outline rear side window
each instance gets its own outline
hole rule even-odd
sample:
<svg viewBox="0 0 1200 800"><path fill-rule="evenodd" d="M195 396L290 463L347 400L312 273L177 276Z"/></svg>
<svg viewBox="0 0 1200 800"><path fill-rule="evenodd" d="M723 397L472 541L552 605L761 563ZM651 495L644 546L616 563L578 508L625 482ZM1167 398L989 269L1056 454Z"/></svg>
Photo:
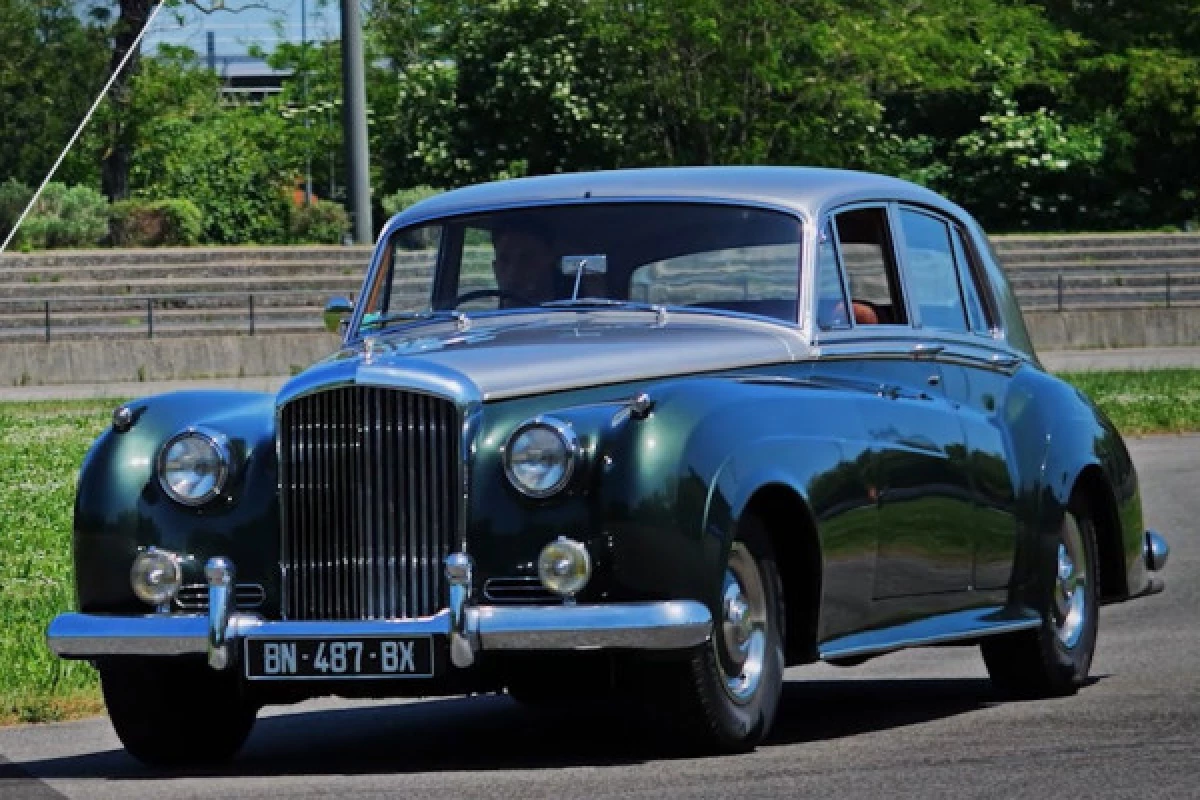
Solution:
<svg viewBox="0 0 1200 800"><path fill-rule="evenodd" d="M850 292L855 325L876 324L907 324L907 316L898 278L891 241L889 236L886 212L884 208L868 208L842 212L836 216L836 228L839 248Z"/></svg>
<svg viewBox="0 0 1200 800"><path fill-rule="evenodd" d="M975 277L978 273L973 267L968 255L964 244L962 231L956 227L952 227L951 234L955 259L957 263L969 320L972 332L988 332L990 327L985 314Z"/></svg>
<svg viewBox="0 0 1200 800"><path fill-rule="evenodd" d="M965 333L968 329L948 225L939 219L910 209L902 209L899 214L904 242L904 263L909 291L923 327Z"/></svg>

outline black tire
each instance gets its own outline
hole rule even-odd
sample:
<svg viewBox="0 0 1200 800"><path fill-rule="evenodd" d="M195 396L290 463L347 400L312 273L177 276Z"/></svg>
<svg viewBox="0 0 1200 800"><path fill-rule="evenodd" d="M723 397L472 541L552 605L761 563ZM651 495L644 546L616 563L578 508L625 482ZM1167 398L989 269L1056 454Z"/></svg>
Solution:
<svg viewBox="0 0 1200 800"><path fill-rule="evenodd" d="M710 642L692 652L685 666L678 706L690 733L703 750L714 752L745 752L757 746L770 733L780 701L785 663L784 656L785 605L783 588L768 534L761 520L751 516L743 520L731 549L729 573L739 550L749 555L761 582L765 614L761 668L755 687L747 696L735 698L726 675L735 671L722 653L724 612L723 606L714 620L714 633Z"/></svg>
<svg viewBox="0 0 1200 800"><path fill-rule="evenodd" d="M253 727L258 707L243 696L237 676L215 672L202 662L193 661L146 659L102 662L99 666L103 694L111 722L118 737L129 754L146 765L160 767L201 766L218 764L229 760L239 751Z"/></svg>
<svg viewBox="0 0 1200 800"><path fill-rule="evenodd" d="M1074 496L1057 535L1044 542L1039 561L1038 590L1041 597L1042 625L1035 629L986 638L981 645L983 657L994 686L1005 695L1022 698L1061 696L1074 693L1087 679L1094 652L1098 630L1098 566L1094 518L1084 498ZM1067 548L1076 572L1084 580L1079 605L1083 619L1069 622L1069 614L1063 613L1058 575L1060 546ZM1078 569L1078 553L1082 553L1086 562L1082 571Z"/></svg>

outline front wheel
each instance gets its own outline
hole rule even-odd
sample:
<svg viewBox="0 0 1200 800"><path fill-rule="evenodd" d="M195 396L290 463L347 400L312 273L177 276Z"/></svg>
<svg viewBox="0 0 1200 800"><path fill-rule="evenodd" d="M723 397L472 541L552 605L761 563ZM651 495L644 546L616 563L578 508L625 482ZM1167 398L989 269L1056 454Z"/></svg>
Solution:
<svg viewBox="0 0 1200 800"><path fill-rule="evenodd" d="M681 707L705 748L729 752L751 750L769 734L780 700L783 682L785 613L782 585L767 531L760 520L751 516L742 522L729 554L723 581L720 612L714 620L713 637L708 645L697 649L689 658L682 688Z"/></svg>
<svg viewBox="0 0 1200 800"><path fill-rule="evenodd" d="M993 684L1003 692L1022 697L1058 696L1073 693L1087 678L1094 651L1098 629L1097 565L1094 521L1083 498L1073 498L1057 536L1048 541L1042 554L1039 579L1042 590L1042 625L1037 629L985 639L980 647Z"/></svg>
<svg viewBox="0 0 1200 800"><path fill-rule="evenodd" d="M243 697L237 677L213 671L204 662L167 660L103 661L99 667L103 694L110 719L118 738L133 757L150 766L203 766L228 761L241 748L255 721L257 706Z"/></svg>

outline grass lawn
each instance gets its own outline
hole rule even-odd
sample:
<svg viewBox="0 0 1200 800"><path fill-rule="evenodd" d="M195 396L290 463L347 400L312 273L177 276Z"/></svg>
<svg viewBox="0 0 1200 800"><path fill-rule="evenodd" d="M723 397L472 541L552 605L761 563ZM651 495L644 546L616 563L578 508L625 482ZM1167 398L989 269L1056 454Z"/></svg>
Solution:
<svg viewBox="0 0 1200 800"><path fill-rule="evenodd" d="M1200 431L1200 369L1163 369L1150 371L1117 371L1086 373L1064 373L1060 375L1092 397L1125 435L1134 435L1191 431Z"/></svg>
<svg viewBox="0 0 1200 800"><path fill-rule="evenodd" d="M0 623L5 629L0 641L0 724L57 719L100 711L101 707L94 670L84 663L62 661L50 655L44 644L44 627L53 616L73 604L70 547L74 487L78 467L91 441L106 427L119 400L98 400L0 405ZM1200 370L1162 370L1147 372L1072 373L1063 376L1091 395L1127 435L1200 430Z"/></svg>
<svg viewBox="0 0 1200 800"><path fill-rule="evenodd" d="M118 401L106 400L23 404L0 404L0 623L5 631L0 638L0 724L18 721L41 721L95 712L101 708L94 671L87 663L62 661L49 654L43 636L46 624L55 614L73 605L70 543L74 489L78 467L91 441L105 428Z"/></svg>

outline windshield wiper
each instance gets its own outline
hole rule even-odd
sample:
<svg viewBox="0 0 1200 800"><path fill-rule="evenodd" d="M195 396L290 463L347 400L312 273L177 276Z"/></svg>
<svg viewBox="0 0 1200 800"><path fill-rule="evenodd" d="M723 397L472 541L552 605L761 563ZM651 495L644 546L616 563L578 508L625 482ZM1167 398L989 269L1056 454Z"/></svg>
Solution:
<svg viewBox="0 0 1200 800"><path fill-rule="evenodd" d="M359 330L373 329L385 326L393 322L408 321L453 320L457 322L460 329L467 329L470 325L469 318L465 312L457 310L427 310L423 311L399 311L373 316L365 315L359 326Z"/></svg>
<svg viewBox="0 0 1200 800"><path fill-rule="evenodd" d="M539 304L539 308L558 309L618 309L650 312L656 315L655 324L660 326L667 324L668 312L666 305L649 303L639 301L621 300L609 298L581 297L550 301Z"/></svg>
<svg viewBox="0 0 1200 800"><path fill-rule="evenodd" d="M643 302L594 297L579 297L562 299L544 302L538 305L542 308L582 308L597 307L606 308L611 307L630 308L641 310L657 311L660 306Z"/></svg>

